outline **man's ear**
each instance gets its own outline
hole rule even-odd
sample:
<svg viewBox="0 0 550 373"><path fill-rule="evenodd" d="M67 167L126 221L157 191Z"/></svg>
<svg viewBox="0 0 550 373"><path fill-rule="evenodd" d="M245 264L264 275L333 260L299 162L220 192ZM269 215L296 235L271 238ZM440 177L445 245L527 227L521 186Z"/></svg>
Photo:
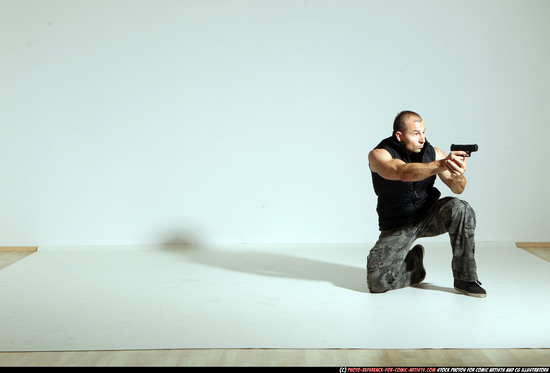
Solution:
<svg viewBox="0 0 550 373"><path fill-rule="evenodd" d="M402 136L403 136L402 132L398 131L395 131L395 135L398 141L401 142L402 142Z"/></svg>

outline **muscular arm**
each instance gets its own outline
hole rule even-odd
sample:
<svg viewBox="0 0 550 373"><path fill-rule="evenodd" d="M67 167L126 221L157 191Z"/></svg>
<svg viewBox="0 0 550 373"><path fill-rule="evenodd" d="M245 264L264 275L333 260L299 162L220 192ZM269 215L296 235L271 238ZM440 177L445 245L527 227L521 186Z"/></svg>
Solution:
<svg viewBox="0 0 550 373"><path fill-rule="evenodd" d="M370 152L368 157L370 169L384 178L390 180L398 180L406 182L413 182L423 180L434 175L438 175L443 182L450 188L453 193L459 194L463 192L466 184L466 180L463 175L465 171L465 161L463 161L462 152L453 152L448 156L438 148L435 148L436 154L436 160L428 163L406 163L398 159L393 159L388 151L384 149L375 149Z"/></svg>
<svg viewBox="0 0 550 373"><path fill-rule="evenodd" d="M369 154L369 165L371 170L377 173L384 178L390 180L398 180L408 182L413 182L423 180L429 177L440 173L447 169L444 159L439 159L429 163L406 163L398 159L393 159L388 151L384 149L374 149Z"/></svg>

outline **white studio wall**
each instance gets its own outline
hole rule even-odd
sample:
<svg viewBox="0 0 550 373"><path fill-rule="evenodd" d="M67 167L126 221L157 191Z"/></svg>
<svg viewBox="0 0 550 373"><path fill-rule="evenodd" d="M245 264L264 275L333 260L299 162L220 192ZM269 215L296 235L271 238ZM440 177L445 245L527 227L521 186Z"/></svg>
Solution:
<svg viewBox="0 0 550 373"><path fill-rule="evenodd" d="M373 242L378 237L376 203L367 162L368 151L391 132L393 117L402 109L416 110L424 117L429 141L448 152L451 143L478 143L481 150L468 161L468 190L461 196L472 204L478 215L478 241L550 241L546 147L549 142L547 106L550 101L550 2L543 0L431 1L161 0L43 0L0 0L0 245L104 245L191 242L200 243ZM451 193L439 182L443 194Z"/></svg>

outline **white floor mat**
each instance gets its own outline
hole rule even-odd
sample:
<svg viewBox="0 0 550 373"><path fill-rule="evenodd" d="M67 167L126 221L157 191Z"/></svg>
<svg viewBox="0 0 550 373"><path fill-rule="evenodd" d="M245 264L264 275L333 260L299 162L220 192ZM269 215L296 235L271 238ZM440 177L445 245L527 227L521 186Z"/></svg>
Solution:
<svg viewBox="0 0 550 373"><path fill-rule="evenodd" d="M544 348L550 347L550 263L519 249L512 243L482 243L477 244L476 255L479 277L488 293L487 298L479 299L458 294L453 288L450 245L445 243L425 243L427 276L423 285L379 294L368 294L365 282L366 257L372 245L246 245L230 248L132 247L72 248L40 247L38 252L0 271L0 351L15 351L226 348Z"/></svg>

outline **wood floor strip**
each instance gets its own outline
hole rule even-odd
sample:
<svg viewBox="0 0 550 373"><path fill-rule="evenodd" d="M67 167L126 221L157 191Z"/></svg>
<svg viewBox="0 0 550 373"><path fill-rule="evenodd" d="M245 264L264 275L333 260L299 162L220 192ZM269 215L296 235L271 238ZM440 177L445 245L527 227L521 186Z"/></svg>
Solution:
<svg viewBox="0 0 550 373"><path fill-rule="evenodd" d="M548 367L550 363L550 349L418 349L406 350L316 349L186 349L182 350L136 350L114 351L74 351L52 352L0 352L0 365L5 367L72 366L118 367L123 366L177 366L244 367L248 366L265 367L274 366L347 367Z"/></svg>
<svg viewBox="0 0 550 373"><path fill-rule="evenodd" d="M521 248L533 248L546 249L550 249L550 242L516 242L516 247Z"/></svg>
<svg viewBox="0 0 550 373"><path fill-rule="evenodd" d="M35 252L38 250L38 246L0 246L0 252Z"/></svg>

